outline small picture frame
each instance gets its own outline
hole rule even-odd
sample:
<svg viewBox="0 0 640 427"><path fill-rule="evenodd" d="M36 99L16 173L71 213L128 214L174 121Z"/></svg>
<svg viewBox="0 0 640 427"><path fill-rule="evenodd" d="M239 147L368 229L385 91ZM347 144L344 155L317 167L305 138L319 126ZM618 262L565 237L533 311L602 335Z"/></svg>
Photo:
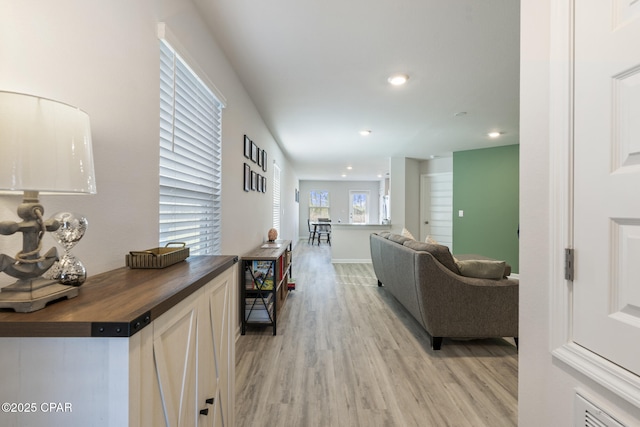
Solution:
<svg viewBox="0 0 640 427"><path fill-rule="evenodd" d="M257 147L257 162L258 166L262 168L263 164L262 161L263 157L262 155L264 152L265 151Z"/></svg>
<svg viewBox="0 0 640 427"><path fill-rule="evenodd" d="M255 163L257 163L258 159L258 147L252 140L251 143L251 160Z"/></svg>
<svg viewBox="0 0 640 427"><path fill-rule="evenodd" d="M251 170L249 164L245 163L244 163L244 191L248 192L250 191L251 181Z"/></svg>
<svg viewBox="0 0 640 427"><path fill-rule="evenodd" d="M261 162L262 170L265 172L267 172L267 152L264 150L262 150L261 153L261 158L262 156Z"/></svg>
<svg viewBox="0 0 640 427"><path fill-rule="evenodd" d="M252 158L251 157L251 146L252 142L251 141L247 135L244 135L244 156L248 159Z"/></svg>
<svg viewBox="0 0 640 427"><path fill-rule="evenodd" d="M257 174L257 180L256 191L258 192L262 192L262 178L260 174Z"/></svg>
<svg viewBox="0 0 640 427"><path fill-rule="evenodd" d="M267 181L266 177L262 176L262 192L265 193L266 193L267 187Z"/></svg>
<svg viewBox="0 0 640 427"><path fill-rule="evenodd" d="M251 189L252 191L256 191L257 187L257 175L255 171L251 171Z"/></svg>

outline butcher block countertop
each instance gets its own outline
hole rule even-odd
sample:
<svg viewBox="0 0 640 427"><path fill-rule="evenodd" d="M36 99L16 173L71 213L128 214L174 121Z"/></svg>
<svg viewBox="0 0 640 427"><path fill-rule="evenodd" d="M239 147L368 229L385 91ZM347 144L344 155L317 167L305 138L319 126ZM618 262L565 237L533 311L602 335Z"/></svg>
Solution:
<svg viewBox="0 0 640 427"><path fill-rule="evenodd" d="M79 293L77 297L52 303L41 310L30 313L17 313L7 309L0 309L0 337L130 337L168 310L238 262L238 256L193 256L184 261L162 269L132 269L124 267L89 277L79 289Z"/></svg>

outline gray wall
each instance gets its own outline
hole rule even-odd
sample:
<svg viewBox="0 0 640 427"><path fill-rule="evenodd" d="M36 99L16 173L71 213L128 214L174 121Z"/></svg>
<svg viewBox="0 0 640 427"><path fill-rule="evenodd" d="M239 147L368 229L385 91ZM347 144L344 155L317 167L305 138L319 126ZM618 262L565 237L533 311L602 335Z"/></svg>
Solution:
<svg viewBox="0 0 640 427"><path fill-rule="evenodd" d="M156 24L164 22L184 58L223 94L228 104L223 112L222 131L223 178L222 183L222 251L226 254L242 254L263 241L272 223L273 159L282 167L282 195L293 194L297 183L296 174L273 138L229 63L201 19L198 11L191 0L86 1L82 0L34 1L15 2L2 0L0 20L0 81L4 90L29 93L69 103L85 110L91 119L97 188L95 196L42 197L46 218L58 211L73 211L87 215L89 222L89 230L73 251L86 265L89 276L123 266L126 252L158 246L159 80L159 43ZM243 134L247 134L269 155L268 190L266 194L243 192ZM298 241L298 207L293 198L283 197L281 237ZM0 196L0 220L16 220L17 196ZM22 236L0 236L0 252L13 255L20 249ZM54 240L47 236L43 249L55 246ZM14 280L5 275L0 275L5 284Z"/></svg>
<svg viewBox="0 0 640 427"><path fill-rule="evenodd" d="M309 195L311 190L325 190L329 192L331 217L332 221L336 221L340 220L345 223L348 223L349 217L349 191L356 190L369 190L371 199L370 202L370 222L375 223L379 223L379 194L381 186L381 181L320 181L300 180L300 189L299 215L300 221L299 232L300 238L306 239L308 235L307 222L309 215Z"/></svg>

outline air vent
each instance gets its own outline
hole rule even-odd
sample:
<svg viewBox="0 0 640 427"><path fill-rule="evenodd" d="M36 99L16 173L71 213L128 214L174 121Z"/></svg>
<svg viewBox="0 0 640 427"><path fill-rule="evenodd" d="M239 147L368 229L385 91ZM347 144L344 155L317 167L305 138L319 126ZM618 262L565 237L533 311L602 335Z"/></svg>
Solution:
<svg viewBox="0 0 640 427"><path fill-rule="evenodd" d="M625 425L617 421L611 416L599 408L579 394L576 394L575 403L575 418L574 427L625 427Z"/></svg>

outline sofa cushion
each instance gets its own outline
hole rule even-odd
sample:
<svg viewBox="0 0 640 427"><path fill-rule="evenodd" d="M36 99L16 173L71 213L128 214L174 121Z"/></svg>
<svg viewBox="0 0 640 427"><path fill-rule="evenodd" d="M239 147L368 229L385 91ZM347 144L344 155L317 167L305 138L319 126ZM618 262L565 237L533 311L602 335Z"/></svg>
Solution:
<svg viewBox="0 0 640 427"><path fill-rule="evenodd" d="M380 237L387 238L388 238L388 235L391 234L389 231L382 231L378 233L377 233Z"/></svg>
<svg viewBox="0 0 640 427"><path fill-rule="evenodd" d="M387 239L392 241L401 245L405 243L403 242L409 241L413 241L413 240L406 237L398 234L390 233L387 237Z"/></svg>
<svg viewBox="0 0 640 427"><path fill-rule="evenodd" d="M414 250L428 252L434 256L437 260L447 268L456 274L460 274L448 247L443 245L420 242L413 240L408 240L403 243L404 246Z"/></svg>
<svg viewBox="0 0 640 427"><path fill-rule="evenodd" d="M491 260L458 260L456 263L461 275L469 277L491 279L499 280L504 276L505 268L505 261Z"/></svg>

